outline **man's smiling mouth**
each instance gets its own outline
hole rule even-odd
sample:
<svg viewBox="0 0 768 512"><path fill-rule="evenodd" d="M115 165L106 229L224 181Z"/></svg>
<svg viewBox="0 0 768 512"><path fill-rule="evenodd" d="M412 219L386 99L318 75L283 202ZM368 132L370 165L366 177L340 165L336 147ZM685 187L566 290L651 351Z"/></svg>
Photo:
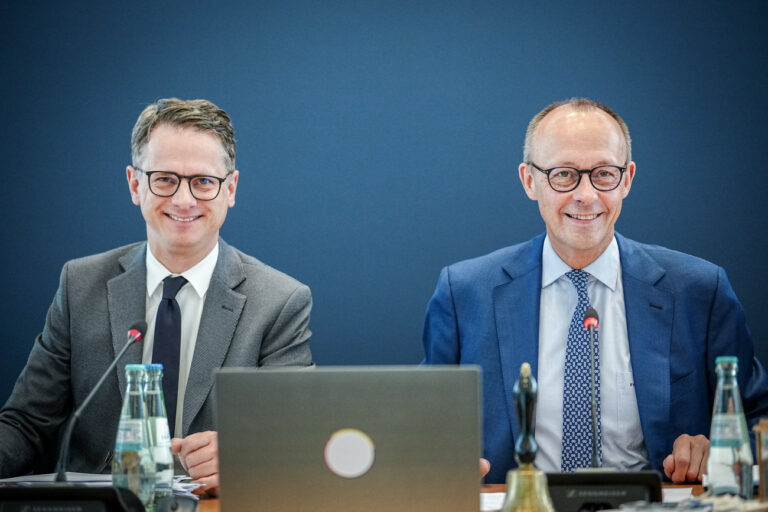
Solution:
<svg viewBox="0 0 768 512"><path fill-rule="evenodd" d="M574 219L581 220L592 220L596 218L600 215L599 213L591 214L572 214L566 213L567 216Z"/></svg>
<svg viewBox="0 0 768 512"><path fill-rule="evenodd" d="M176 221L183 222L190 222L195 220L199 218L201 216L185 217L178 217L171 214L166 214L167 216Z"/></svg>

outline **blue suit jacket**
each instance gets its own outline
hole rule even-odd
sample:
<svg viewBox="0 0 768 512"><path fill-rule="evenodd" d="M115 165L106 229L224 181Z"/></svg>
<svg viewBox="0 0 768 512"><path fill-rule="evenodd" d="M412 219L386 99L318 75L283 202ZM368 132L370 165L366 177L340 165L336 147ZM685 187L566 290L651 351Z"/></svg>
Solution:
<svg viewBox="0 0 768 512"><path fill-rule="evenodd" d="M702 259L660 247L637 243L616 233L621 261L630 354L642 430L651 467L661 471L663 458L671 452L674 440L683 433L709 435L713 397L716 385L715 358L720 355L737 355L739 360L739 383L750 427L759 416L768 414L768 377L755 356L743 309L729 283L723 269ZM503 482L508 469L515 467L514 442L518 427L512 390L522 362L530 362L534 375L538 374L539 311L541 287L543 234L530 241L502 249L481 257L460 262L442 269L434 295L428 305L423 339L427 364L478 364L483 370L484 457L491 461L492 466L486 482Z"/></svg>

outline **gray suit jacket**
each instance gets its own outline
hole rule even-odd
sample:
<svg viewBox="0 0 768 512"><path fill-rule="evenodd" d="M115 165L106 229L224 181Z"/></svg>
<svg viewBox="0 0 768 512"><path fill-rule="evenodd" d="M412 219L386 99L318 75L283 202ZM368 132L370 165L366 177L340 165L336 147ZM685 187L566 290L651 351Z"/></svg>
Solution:
<svg viewBox="0 0 768 512"><path fill-rule="evenodd" d="M72 413L82 402L127 340L127 332L132 323L146 317L146 241L68 262L63 267L58 290L48 312L43 332L36 338L27 363L0 415L0 477L53 470L57 456L60 431ZM311 365L309 318L312 302L309 288L290 277L237 250L220 239L218 260L206 296L184 401L183 434L215 429L213 392L214 370L222 366ZM80 418L73 434L68 470L99 473L108 471L125 387L124 364L141 363L142 345L133 344Z"/></svg>

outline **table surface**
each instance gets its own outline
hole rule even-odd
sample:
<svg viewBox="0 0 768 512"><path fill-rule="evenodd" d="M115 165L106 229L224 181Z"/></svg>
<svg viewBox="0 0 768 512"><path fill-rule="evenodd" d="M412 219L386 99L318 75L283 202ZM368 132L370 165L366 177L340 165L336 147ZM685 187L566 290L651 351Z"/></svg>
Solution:
<svg viewBox="0 0 768 512"><path fill-rule="evenodd" d="M201 499L198 508L198 512L219 512L219 500L214 498L212 499ZM502 492L506 492L506 484L484 484L481 489L481 492L490 492L488 493ZM682 485L664 484L663 487L668 488L674 488L679 487L692 488L692 495L698 495L705 491L701 485Z"/></svg>

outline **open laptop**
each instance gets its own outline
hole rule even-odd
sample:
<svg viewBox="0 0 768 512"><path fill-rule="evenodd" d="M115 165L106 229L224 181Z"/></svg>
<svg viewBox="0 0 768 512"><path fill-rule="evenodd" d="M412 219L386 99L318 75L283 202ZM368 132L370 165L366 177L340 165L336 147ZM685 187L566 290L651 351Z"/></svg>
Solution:
<svg viewBox="0 0 768 512"><path fill-rule="evenodd" d="M220 369L216 381L220 482L220 504L222 512L250 511L259 512L401 512L410 510L452 512L479 511L480 482L478 460L481 454L480 371L477 367L372 366L368 367L330 367L307 369Z"/></svg>

